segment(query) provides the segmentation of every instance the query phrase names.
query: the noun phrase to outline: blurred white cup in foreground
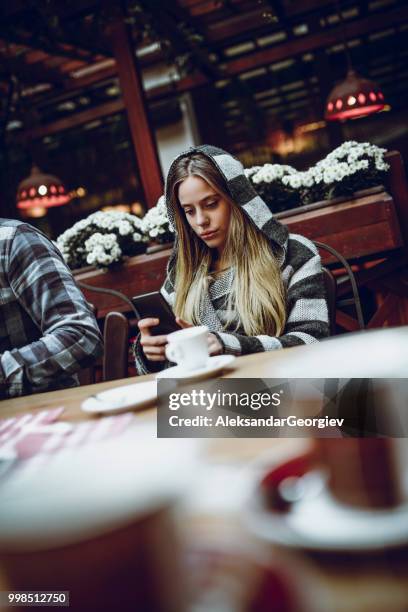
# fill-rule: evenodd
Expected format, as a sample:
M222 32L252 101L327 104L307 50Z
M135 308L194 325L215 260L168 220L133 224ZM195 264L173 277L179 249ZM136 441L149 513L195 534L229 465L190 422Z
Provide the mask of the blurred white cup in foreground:
M63 451L42 462L29 476L22 471L11 475L1 486L0 523L0 572L8 590L26 590L69 591L71 610L119 609L123 611L139 609L169 612L180 612L186 608L186 594L174 511L194 469L197 445L194 440L157 440L150 427L144 436L125 434L114 440Z

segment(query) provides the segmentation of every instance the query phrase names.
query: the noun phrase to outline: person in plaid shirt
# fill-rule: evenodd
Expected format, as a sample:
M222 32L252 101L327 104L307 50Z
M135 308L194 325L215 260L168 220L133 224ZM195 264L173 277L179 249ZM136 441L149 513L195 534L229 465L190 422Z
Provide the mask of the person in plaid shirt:
M102 338L95 319L84 297L76 284L59 251L46 236L25 222L0 218L0 397L5 398L75 386L79 384L76 373L82 368L89 366L102 351Z

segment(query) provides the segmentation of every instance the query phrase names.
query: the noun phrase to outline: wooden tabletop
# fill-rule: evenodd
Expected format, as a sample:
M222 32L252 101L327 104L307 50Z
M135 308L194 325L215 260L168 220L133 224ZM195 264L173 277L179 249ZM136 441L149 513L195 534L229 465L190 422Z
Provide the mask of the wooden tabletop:
M59 420L75 422L101 418L97 415L92 415L81 410L81 403L91 395L120 386L136 384L155 379L153 374L107 382L44 393L30 395L2 401L0 405L0 419L13 417L20 414L37 412L61 406L65 409ZM296 453L301 444L299 441L285 439L257 438L252 439L234 438L219 438L211 441L209 448L209 456L211 460L232 461L239 463L254 459L264 451L269 452L272 446L277 457L285 457ZM280 351L254 354L237 358L233 368L223 373L224 378L248 378L273 377L274 364L283 360L287 356L302 353L307 347L298 347ZM142 421L156 421L156 405L135 412L136 423Z
M408 552L399 551L395 555L385 549L383 554L357 556L346 553L340 557L333 555L321 559L293 550L275 550L269 546L272 562L286 568L297 584L314 600L307 609L319 612L327 612L326 602L330 601L330 610L334 612L361 612L369 608L371 612L405 612L408 599ZM206 487L213 486L213 493L208 491L203 509L198 503L185 523L186 534L204 546L239 549L244 539L241 520L241 504L238 498L234 501L231 482L237 482L243 470L248 474L248 467L260 460L265 464L275 464L306 450L308 442L301 439L219 438L208 441L206 449L208 468ZM0 402L0 419L64 405L65 410L61 418L72 422L95 418L81 411L81 402L91 395L111 388L138 383L153 379L153 375L149 375L12 399ZM254 354L236 359L234 370L224 372L224 377L247 378L266 378L274 376L274 367L289 357L303 355L307 358L310 348L300 347L281 351ZM135 413L135 425L141 420L156 420L156 410L154 406ZM220 490L226 492L220 496ZM305 579L309 586L304 586Z
M54 408L61 405L65 406L64 419L72 421L86 420L93 417L80 410L81 403L89 396L111 388L143 382L154 379L154 374L144 376L140 376L51 392L31 395L8 400L3 400L0 404L0 418L8 418L22 413ZM266 352L258 353L237 358L232 370L224 372L223 377L244 378L258 378L273 377L274 365L291 355L298 354L307 351L307 347L296 347L282 351ZM143 412L152 412L151 408Z

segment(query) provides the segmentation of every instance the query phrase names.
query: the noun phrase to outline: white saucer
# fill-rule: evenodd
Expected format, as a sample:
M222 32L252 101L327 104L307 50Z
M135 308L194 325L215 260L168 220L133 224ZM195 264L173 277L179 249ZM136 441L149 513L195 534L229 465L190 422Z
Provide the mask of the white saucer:
M236 357L232 355L217 355L209 358L206 366L195 370L186 370L180 366L175 366L162 371L157 374L156 378L160 378L181 379L189 381L194 381L208 378L218 373L229 366L235 361Z
M86 412L94 414L107 413L113 414L137 408L143 408L153 403L157 400L157 384L154 379L153 381L143 382L125 386L118 387L104 391L89 397L81 404L81 409Z
M408 501L394 508L378 510L359 509L344 505L336 501L325 486L316 489L316 495L308 495L292 505L286 513L267 508L261 498L258 490L252 491L244 519L251 532L264 541L285 546L324 551L371 551L398 546L408 543Z

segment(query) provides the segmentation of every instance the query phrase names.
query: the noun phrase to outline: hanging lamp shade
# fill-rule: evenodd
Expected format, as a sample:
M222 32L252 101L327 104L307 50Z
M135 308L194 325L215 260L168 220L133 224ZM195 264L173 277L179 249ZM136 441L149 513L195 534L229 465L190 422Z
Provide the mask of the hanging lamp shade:
M30 216L42 216L39 212L43 210L45 215L45 209L66 204L70 201L71 197L67 192L63 184L60 179L52 175L42 173L40 169L34 164L31 170L31 174L19 184L17 191L17 208L25 211Z
M333 88L329 95L326 103L325 120L343 120L370 115L383 109L385 105L384 96L379 86L372 81L361 77L353 70L353 69L349 69L345 80Z

